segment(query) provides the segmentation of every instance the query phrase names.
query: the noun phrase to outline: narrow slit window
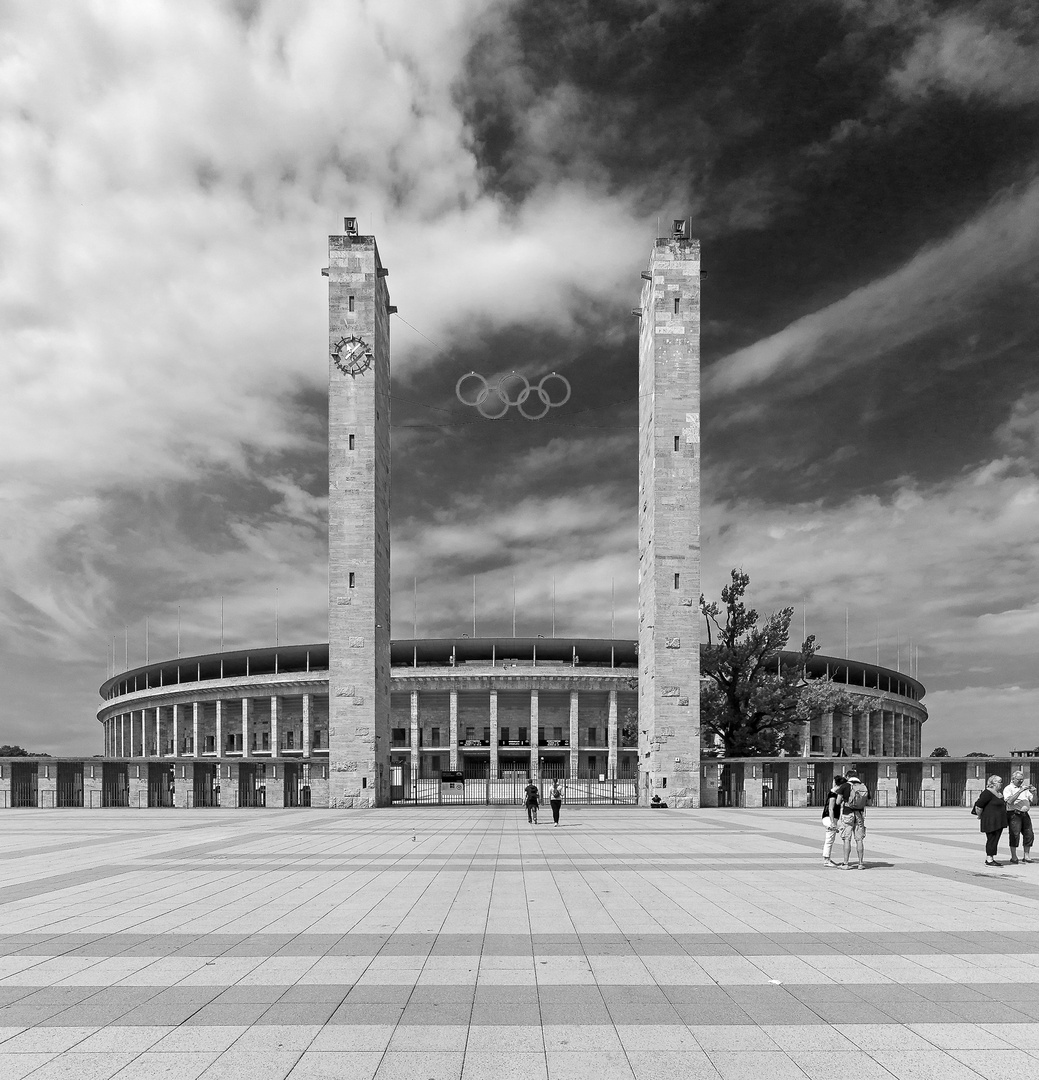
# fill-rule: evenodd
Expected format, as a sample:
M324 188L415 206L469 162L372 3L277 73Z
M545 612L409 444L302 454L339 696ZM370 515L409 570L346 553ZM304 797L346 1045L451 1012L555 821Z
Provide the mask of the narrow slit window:
M680 448L680 438L677 434L674 437L674 450L677 452ZM351 449L353 445L352 441L353 437L351 435Z
M355 588L355 572L349 572L349 588Z
M348 446L349 450L355 450L355 436L352 432L348 437ZM677 437L676 439L676 450L677 448Z
M680 589L680 574L675 572L674 577L674 589Z
M675 296L674 301L674 314L680 314L680 298Z
M348 309L351 313L355 311L355 299L354 295L349 295L348 300ZM675 310L677 311L677 305Z

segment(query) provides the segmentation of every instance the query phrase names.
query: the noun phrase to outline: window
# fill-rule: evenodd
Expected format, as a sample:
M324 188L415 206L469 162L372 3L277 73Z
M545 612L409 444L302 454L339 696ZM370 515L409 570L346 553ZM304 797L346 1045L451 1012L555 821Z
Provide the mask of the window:
M499 731L499 742L507 744L509 741L509 737L510 729L507 727L502 727Z
M674 451L679 451L680 447L680 440L678 435L674 435ZM353 447L353 436L350 437L351 443L351 450Z
M675 296L674 301L674 314L680 314L680 298Z
M563 736L562 735L562 727L553 727L553 739L561 741Z
M352 432L348 437L348 446L349 450L355 450L355 436ZM676 439L676 450L677 448L677 436Z
M465 741L471 741L475 740L475 728L470 726L465 727Z
M528 729L525 727L518 727L518 740L520 743L524 743L528 741Z
M674 589L677 590L680 588L680 574L676 572L674 575Z
M440 738L441 730L439 726L435 726L430 729L430 745L434 747L440 747Z
M391 729L391 742L395 745L407 745L407 740L406 729L402 727L396 727Z
M490 730L489 726L484 728L482 738L484 742L490 742Z
M539 726L538 731L538 736L539 742L544 742L546 739L545 733L545 729L543 726Z
M587 740L589 745L596 745L597 741L597 727L591 725L587 730Z
M207 735L204 739L204 748L205 752L215 752L215 737L211 735Z
M286 732L286 736L285 749L294 749L294 732L290 730Z
M351 313L355 311L355 295L349 295L348 300L348 309Z
M321 743L321 734L320 730L315 730L313 733L313 748L316 749L320 747Z
M355 572L349 572L349 588L355 588Z
M431 772L435 775L439 775L441 772L441 755L433 755L430 759L430 766Z

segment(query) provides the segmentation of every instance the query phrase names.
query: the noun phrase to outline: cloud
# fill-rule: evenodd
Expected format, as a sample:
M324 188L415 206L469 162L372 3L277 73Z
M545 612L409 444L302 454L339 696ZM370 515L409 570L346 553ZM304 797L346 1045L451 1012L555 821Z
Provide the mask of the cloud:
M1010 106L1029 104L1039 101L1039 49L1022 34L1009 29L986 25L976 16L961 11L952 13L938 20L919 36L903 62L890 76L891 83L898 93L909 99L937 89L995 101Z
M939 690L928 693L926 701L932 716L923 729L924 752L928 753L934 746L943 745L954 755L962 755L976 751L1002 755L1013 749L1030 749L1039 743L1039 732L1034 719L1039 712L1039 689L1034 687L973 685L954 690Z
M1034 295L1036 257L1039 252L1039 181L1033 180L1024 187L1008 193L940 243L925 248L897 270L857 290L837 302L794 321L784 329L726 357L709 370L704 381L704 396L715 400L768 382L789 396L843 379L850 370L874 365L939 328L949 331L968 327L986 302L1010 283L1026 282ZM971 350L967 332L959 360L966 365L987 358L983 350Z

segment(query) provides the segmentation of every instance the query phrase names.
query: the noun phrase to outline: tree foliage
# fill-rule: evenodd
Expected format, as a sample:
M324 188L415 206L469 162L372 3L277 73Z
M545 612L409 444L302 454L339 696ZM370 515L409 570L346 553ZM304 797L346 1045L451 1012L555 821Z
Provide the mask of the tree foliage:
M940 746L932 750L929 756L933 758L941 758L950 756L947 748Z
M12 757L29 756L29 751L18 745L4 744L0 746L0 757Z
M701 652L702 673L700 715L701 729L721 738L726 755L743 756L797 752L797 732L801 722L818 713L846 706L851 700L844 688L827 679L806 679L806 665L817 649L813 634L803 642L795 663L783 663L779 653L786 648L793 611L790 607L770 615L759 625L758 612L746 606L745 597L751 578L741 570L732 569L730 583L721 590L721 606L700 596L700 607L707 624L707 641Z

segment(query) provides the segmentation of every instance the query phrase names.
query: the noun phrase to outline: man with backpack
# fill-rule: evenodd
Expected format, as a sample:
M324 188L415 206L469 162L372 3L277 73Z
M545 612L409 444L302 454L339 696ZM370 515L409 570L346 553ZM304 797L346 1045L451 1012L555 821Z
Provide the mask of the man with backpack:
M844 850L844 857L841 869L853 869L850 859L852 840L856 844L858 859L857 869L865 869L864 858L864 840L866 830L864 820L865 811L870 796L867 788L857 776L857 771L853 768L847 771L845 781L839 788L839 801L841 812L841 834Z

